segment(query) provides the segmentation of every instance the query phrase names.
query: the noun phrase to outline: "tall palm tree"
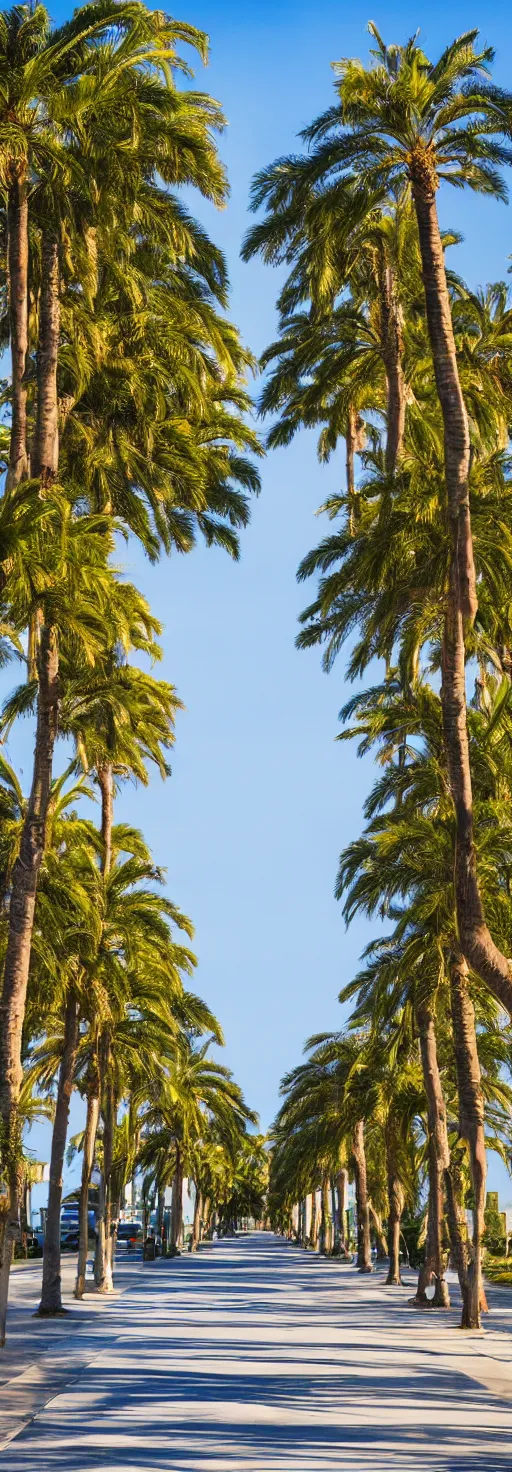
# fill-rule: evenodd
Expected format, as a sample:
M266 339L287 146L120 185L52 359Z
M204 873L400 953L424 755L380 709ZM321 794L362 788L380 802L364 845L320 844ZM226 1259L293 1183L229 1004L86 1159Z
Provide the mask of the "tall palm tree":
M484 1121L485 1080L480 1067L474 1003L457 937L453 885L453 824L447 788L440 699L424 688L406 698L384 686L379 695L370 691L367 716L362 715L360 731L372 729L394 751L404 726L422 740L422 746L410 745L405 763L389 763L368 804L370 822L363 838L348 846L341 858L338 894L346 893L345 912L347 919L359 908L384 915L400 900L403 913L397 912L397 940L409 943L403 972L413 976L429 941L433 959L419 982L419 1007L431 1004L441 975L447 980L453 1034L461 1134L467 1142L470 1156L474 1198L473 1255L467 1271L461 1263L465 1327L478 1327L481 1292L481 1254L485 1199L485 1144ZM508 943L508 916L505 833L508 822L508 767L502 763L499 778L493 753L500 703L492 719L491 710L471 710L470 719L477 759L479 811L484 821L486 811L500 809L500 827L493 845L486 845L486 900L498 934ZM437 1114L437 1148L445 1153L444 1125ZM432 1036L428 1053L426 1035L422 1052L424 1067L433 1062ZM391 952L389 974L398 960ZM394 983L400 995L400 967ZM445 1179L449 1196L451 1190L448 1170ZM394 796L396 805L388 809L385 805ZM435 1105L431 1088L429 1106Z
M414 205L424 284L426 317L444 435L444 475L451 545L450 570L445 584L442 693L445 737L452 794L457 821L456 871L458 924L463 953L500 1002L512 1012L512 982L507 959L494 942L485 921L477 873L473 831L473 808L466 714L464 629L474 623L478 605L469 497L470 439L468 417L458 368L450 300L436 200L441 180L505 198L502 168L509 160L510 96L486 80L493 58L492 48L476 49L477 31L470 31L453 42L434 65L428 60L415 37L405 46L386 46L372 23L369 28L376 44L370 68L353 59L336 65L338 102L305 129L302 136L311 148L307 158L280 160L255 179L252 202L302 223L312 187L332 189L346 203L355 176L366 192L370 210L408 192Z

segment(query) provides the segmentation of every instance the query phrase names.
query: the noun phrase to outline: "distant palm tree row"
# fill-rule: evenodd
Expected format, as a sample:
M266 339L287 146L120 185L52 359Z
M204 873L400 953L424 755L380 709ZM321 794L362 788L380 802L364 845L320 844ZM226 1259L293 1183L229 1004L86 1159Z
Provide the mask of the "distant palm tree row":
M178 700L175 689L148 671L161 656L161 629L144 597L124 577L115 560L120 536L134 537L152 562L164 552L188 553L199 537L238 556L238 531L248 522L250 494L258 491L257 438L247 422L246 374L252 362L227 314L227 285L224 258L175 192L185 185L221 206L228 187L214 137L224 123L218 105L207 95L179 85L182 43L206 59L206 36L135 1L97 0L56 30L42 4L21 5L0 14L0 144L2 211L2 330L12 369L3 389L5 424L0 432L5 484L0 504L0 633L2 662L18 657L24 676L2 710L2 741L13 750L21 716L33 717L36 733L30 790L25 794L4 752L0 762L0 848L2 987L0 1010L0 1343L4 1341L10 1265L19 1236L24 1174L23 1129L49 1094L54 1100L49 1194L40 1313L61 1312L60 1227L63 1170L72 1090L79 1090L85 1102L77 1296L85 1290L90 1174L95 1163L100 1173L95 1279L99 1291L111 1289L114 1231L126 1182L139 1167L162 1201L166 1183L173 1181L172 1241L179 1242L183 1174L197 1182L194 1245L212 1213L260 1212L265 1168L261 1146L246 1130L255 1119L228 1070L207 1056L210 1040L222 1043L221 1025L188 985L195 966L189 920L163 892L163 876L138 829L115 821L115 794L130 779L146 783L151 765L166 777ZM55 748L64 736L70 760L63 777L54 771ZM90 818L90 797L99 801L100 823Z
M458 1270L466 1329L480 1325L487 1147L511 1161L512 909L511 905L512 681L512 313L501 281L479 292L469 288L451 266L450 253L459 236L440 227L437 200L447 183L505 199L504 167L512 161L512 97L490 80L493 51L479 48L476 30L459 38L432 64L415 40L387 47L373 25L370 65L347 59L336 65L335 100L301 135L306 150L263 169L253 183L252 204L260 216L246 238L242 254L289 268L280 294L278 335L263 357L267 375L259 406L274 417L268 443L283 446L303 427L319 428L319 458L326 461L344 441L347 484L323 505L331 529L298 570L300 580L319 577L317 592L302 616L299 647L321 646L327 671L348 641L348 679L364 681L342 711L343 739L357 739L359 753L375 752L379 771L365 806L365 830L341 855L336 891L348 923L358 913L380 921L357 976L343 985L340 1001L356 1000L344 1030L309 1040L306 1060L283 1080L283 1103L276 1121L270 1185L272 1220L289 1230L295 1205L295 1230L316 1241L317 1189L321 1189L324 1244L335 1188L336 1247L346 1248L346 1170L356 1181L359 1268L369 1271L372 1229L382 1249L386 1221L390 1284L400 1283L400 1223L405 1206L424 1210L424 1261L415 1302L426 1303L428 1283L435 1282L434 1307L448 1305L447 1256ZM490 230L492 219L482 206L482 232Z

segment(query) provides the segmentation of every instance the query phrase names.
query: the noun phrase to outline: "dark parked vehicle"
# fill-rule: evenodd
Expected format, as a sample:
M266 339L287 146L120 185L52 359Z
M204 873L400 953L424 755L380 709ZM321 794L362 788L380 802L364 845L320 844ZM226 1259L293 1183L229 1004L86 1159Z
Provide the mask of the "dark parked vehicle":
M123 1250L130 1251L137 1247L142 1247L143 1243L143 1230L141 1221L123 1221L119 1223L117 1230L117 1246Z
M79 1243L79 1231L77 1227L66 1231L61 1234L61 1249L65 1251L78 1251Z

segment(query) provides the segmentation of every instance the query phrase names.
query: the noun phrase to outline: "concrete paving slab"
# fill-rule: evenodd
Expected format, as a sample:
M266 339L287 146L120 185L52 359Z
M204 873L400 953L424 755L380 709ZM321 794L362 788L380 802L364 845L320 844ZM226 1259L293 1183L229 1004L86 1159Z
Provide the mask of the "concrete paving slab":
M97 1345L83 1344L91 1358L9 1444L0 1461L11 1472L439 1472L503 1472L512 1464L512 1302L505 1290L491 1295L493 1328L480 1337L463 1335L457 1328L458 1311L418 1314L406 1305L413 1281L401 1289L385 1289L381 1277L360 1277L352 1267L319 1259L266 1234L218 1243L209 1253L151 1265L151 1276L135 1277L107 1320L99 1314Z

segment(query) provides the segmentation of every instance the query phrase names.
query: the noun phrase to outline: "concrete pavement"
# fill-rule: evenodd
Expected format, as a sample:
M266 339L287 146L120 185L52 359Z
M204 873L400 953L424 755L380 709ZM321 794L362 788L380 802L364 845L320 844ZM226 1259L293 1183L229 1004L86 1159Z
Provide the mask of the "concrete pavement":
M67 1341L80 1360L69 1366L68 1381L9 1443L0 1459L9 1472L250 1472L411 1472L504 1472L512 1463L512 1295L493 1293L492 1327L483 1337L465 1336L456 1329L457 1312L432 1316L407 1308L408 1289L386 1289L380 1277L360 1277L353 1268L313 1257L268 1235L258 1235L220 1243L198 1255L127 1270L123 1295L109 1304L85 1304Z

